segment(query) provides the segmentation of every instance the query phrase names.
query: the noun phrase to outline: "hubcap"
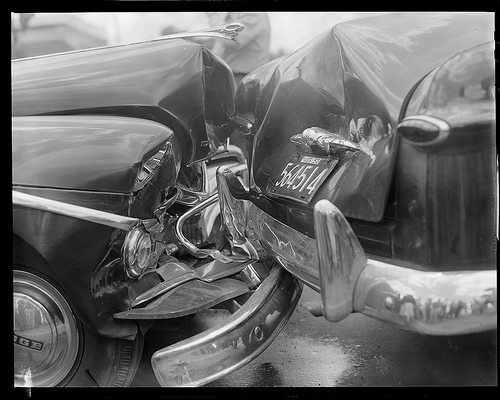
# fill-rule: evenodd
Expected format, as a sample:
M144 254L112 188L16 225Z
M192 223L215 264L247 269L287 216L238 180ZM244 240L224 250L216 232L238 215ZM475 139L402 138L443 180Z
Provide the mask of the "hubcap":
M69 305L61 294L56 288L40 277L24 271L14 271L14 295L13 299L14 313L14 376L15 386L54 386L63 381L71 370L76 360L78 352L78 332L76 320Z

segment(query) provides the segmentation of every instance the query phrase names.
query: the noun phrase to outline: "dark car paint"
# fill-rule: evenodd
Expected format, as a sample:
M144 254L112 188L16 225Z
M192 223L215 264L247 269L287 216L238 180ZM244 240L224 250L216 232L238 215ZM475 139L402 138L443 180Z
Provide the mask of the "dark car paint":
M127 275L121 259L121 248L126 232L106 226L35 209L13 206L14 264L31 267L36 259L36 268L41 272L55 279L66 291L67 296L79 318L91 328L108 337L133 337L137 332L137 326L131 321L115 321L112 317L114 313L126 310L132 301L140 294L159 283L157 274L148 274L140 280L130 279ZM151 217L151 204L149 209L137 207L137 203L141 204L141 198L151 199L152 195L140 196L138 200L134 195L128 194L18 186L15 190L58 201L122 215L138 215L143 218ZM153 190L154 186L150 184L146 190Z
M106 114L145 117L166 124L173 119L181 129L174 131L182 144L184 161L191 162L204 158L232 133L225 127L234 111L235 84L233 75L227 65L199 44L183 39L171 39L66 53L12 61L12 116L60 114L102 113Z
M397 257L442 269L494 269L496 264L496 252L492 250L492 244L496 243L495 220L496 171L495 114L493 93L494 79L493 43L487 43L458 54L424 79L411 96L405 116L416 114L437 117L446 121L450 127L450 133L443 141L429 146L413 144L403 139L400 144L395 186L397 225L393 233L394 250Z
M227 126L234 107L235 81L227 65L198 44L180 39L113 47L14 61L12 65L13 123L13 189L38 196L99 210L142 219L153 218L153 212L165 198L166 191L176 183L181 166L187 175L186 163L205 157L228 135ZM38 210L13 206L14 263L38 269L62 285L78 317L92 329L110 337L134 337L138 329L134 322L113 320L113 314L125 310L136 296L158 283L152 273L139 281L128 278L122 264L120 254L125 232L106 226ZM133 187L140 165L159 150L167 142L171 143L165 161L143 189L133 193Z
M67 297L78 317L88 326L101 333L114 332L114 337L134 337L138 328L132 324L115 323L111 317L115 311L125 309L128 305L126 282L130 285L137 284L125 276L123 266L113 268L115 277L110 283L107 295L114 301L105 304L94 297L91 291L91 281L95 270L111 263L112 259L119 259L119 254L114 247L120 247L124 234L114 228L38 210L14 207L13 213L14 223L14 264L33 268L33 257L39 256L46 264L44 269L39 261L35 267L54 279L65 289Z
M492 215L485 212L478 221L472 223L473 229L457 241L456 223L452 237L444 239L451 232L439 226L454 220L453 212L470 213L461 223L470 223L473 218L470 209L476 205L486 206L485 199L494 200L494 169L491 121L487 120L483 150L490 145L489 152L477 155L464 148L464 158L450 159L449 155L422 156L421 151L401 142L395 128L403 116L405 100L413 87L430 72L457 54L492 40L493 22L491 16L484 14L445 13L441 14L412 13L388 15L342 23L327 31L289 57L262 67L244 78L238 89L236 108L240 116L252 121L255 125L248 141L253 147L251 200L262 209L298 231L314 237L312 209L317 200L325 198L337 205L349 219L362 244L369 253L390 258L398 257L426 268L442 269L491 267L494 254L486 250L491 234ZM295 151L301 151L288 138L308 127L317 126L349 138L349 122L361 118L375 117L383 130L373 149L376 157L373 162L361 152L354 156L342 158L313 199L306 205L269 194L269 188ZM429 175L435 177L434 185L442 189L424 194L419 189L425 187ZM455 178L457 173L462 175L464 187L446 186L446 179ZM467 187L477 173L483 177L474 183L474 194L467 194ZM475 121L467 120L471 125L464 124L461 129L466 132L476 129ZM415 178L407 180L405 163L410 163ZM417 212L413 201L425 200L426 208ZM458 189L468 200L455 202L456 193L450 189ZM431 205L441 204L442 212L430 214ZM423 222L435 218L435 222L424 228ZM446 120L451 115L445 113L438 115ZM474 245L464 246L473 237ZM427 253L420 250L427 244Z
M175 139L172 130L156 122L135 118L88 115L66 116L52 116L41 116L13 117L12 130L13 185L93 191L103 191L121 193L132 193L139 166L162 147L168 140L171 144ZM180 154L171 150L168 159L168 168L171 172L170 178L164 182L165 188L175 184L177 166L180 162Z

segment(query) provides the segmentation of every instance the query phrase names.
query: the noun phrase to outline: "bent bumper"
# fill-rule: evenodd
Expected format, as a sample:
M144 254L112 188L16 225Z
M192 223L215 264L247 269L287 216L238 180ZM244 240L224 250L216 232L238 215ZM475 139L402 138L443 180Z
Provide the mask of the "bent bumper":
M199 386L219 378L233 371L254 359L269 346L287 322L295 308L302 291L302 284L282 268L276 265L271 271L269 275L260 285L249 299L233 314L225 320L222 325L202 332L190 338L158 351L153 354L151 361L154 373L159 383L163 386Z
M327 200L320 200L315 206L314 217L316 240L296 231L267 214L248 200L237 199L232 195L229 184L237 183L229 170L220 170L218 174L219 196L224 221L234 241L239 244L248 241L257 242L286 269L310 286L322 294L322 313L329 321L339 321L353 312L360 312L374 318L395 324L404 329L431 335L456 335L496 329L497 324L496 285L497 271L438 272L416 270L395 265L392 260L375 260L366 255L351 227L339 209ZM240 193L245 188L237 188Z

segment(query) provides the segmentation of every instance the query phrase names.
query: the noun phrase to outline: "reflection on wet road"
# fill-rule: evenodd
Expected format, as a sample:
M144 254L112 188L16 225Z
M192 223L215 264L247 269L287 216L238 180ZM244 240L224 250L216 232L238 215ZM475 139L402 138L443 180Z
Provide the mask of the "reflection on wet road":
M295 312L279 336L264 353L252 362L231 374L207 385L209 387L307 387L380 386L386 387L399 386L472 386L497 385L497 341L495 332L449 337L434 337L408 332L360 314L353 314L339 323L331 323L320 317L313 317L301 304L319 299L319 294L304 286L304 291ZM146 359L131 386L159 386ZM147 338L145 346L152 340Z
M341 378L353 368L354 363L351 355L343 350L334 340L328 339L324 341L318 342L310 338L294 337L287 333L282 333L281 339L269 354L264 353L255 365L251 364L244 370L236 371L234 376L228 376L208 385L213 387L236 386L266 387L315 386L338 386Z

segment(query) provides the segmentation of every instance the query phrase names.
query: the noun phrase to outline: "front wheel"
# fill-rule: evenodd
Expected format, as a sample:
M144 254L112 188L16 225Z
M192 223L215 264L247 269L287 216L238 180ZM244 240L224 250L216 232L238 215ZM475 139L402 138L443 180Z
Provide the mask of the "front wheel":
M133 379L139 364L144 342L142 335L138 334L134 341L105 338L89 329L76 317L62 291L46 277L24 270L14 269L14 380L15 386L37 387L60 386L128 386Z

